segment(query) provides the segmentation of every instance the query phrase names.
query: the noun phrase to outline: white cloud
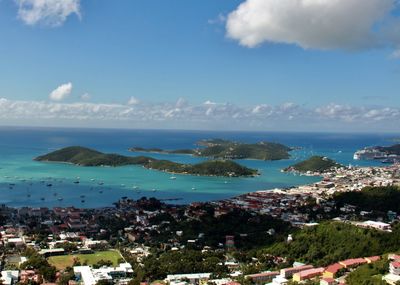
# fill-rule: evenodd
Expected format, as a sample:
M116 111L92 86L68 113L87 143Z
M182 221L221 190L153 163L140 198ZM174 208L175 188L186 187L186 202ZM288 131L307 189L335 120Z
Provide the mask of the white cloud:
M58 87L50 93L49 98L54 101L61 101L65 99L69 96L72 91L72 89L73 87L71 82L68 83L64 84L63 84Z
M18 16L22 21L28 25L32 25L41 24L54 27L62 25L70 15L74 14L80 17L80 0L15 0L19 7L18 12Z
M396 8L398 0L245 0L237 9L229 14L226 25L227 36L238 41L242 45L248 47L255 47L265 42L274 43L294 44L306 49L319 49L323 50L336 49L351 50L378 47L387 47L392 48L400 43L400 36L398 32L400 25L398 19L391 14Z
M136 98L132 96L128 101L128 103L126 104L131 105L136 105L140 103L140 102L141 101Z
M38 122L42 125L55 124L63 122L68 126L86 126L135 127L203 129L283 130L335 130L339 131L348 130L381 131L385 130L400 131L398 124L400 117L400 108L386 107L375 107L342 105L334 103L314 108L307 108L291 103L287 103L280 105L272 105L262 104L247 106L241 106L228 103L214 104L191 104L187 102L183 105L177 106L177 102L165 103L147 103L132 105L82 102L72 103L36 101L17 101L0 98L0 121L4 124L12 124L16 122L23 124Z

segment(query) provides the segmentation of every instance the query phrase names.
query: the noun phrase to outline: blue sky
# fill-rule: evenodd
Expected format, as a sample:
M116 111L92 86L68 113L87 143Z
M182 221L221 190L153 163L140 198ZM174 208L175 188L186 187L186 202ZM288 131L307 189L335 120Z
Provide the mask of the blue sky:
M322 5L310 8L301 3L314 0L252 0L233 1L210 0L193 1L181 0L129 0L120 1L100 0L1 0L0 5L0 108L4 109L0 118L0 124L71 125L122 127L187 128L201 129L220 128L298 130L300 124L305 130L371 130L398 131L398 126L387 122L400 118L400 60L396 51L400 44L396 0L335 0L337 6ZM299 19L289 21L283 17L295 9L293 2L303 6L296 15ZM361 16L350 13L346 3L352 2ZM315 15L316 26L311 26L304 20ZM360 113L370 112L371 125ZM311 113L330 116L313 120ZM320 20L320 11L325 11L326 17ZM271 121L271 116L275 116L274 123L264 124ZM59 96L51 96L54 89ZM46 7L40 6L38 2L46 3ZM127 114L144 114L139 117ZM234 120L241 122L232 126Z

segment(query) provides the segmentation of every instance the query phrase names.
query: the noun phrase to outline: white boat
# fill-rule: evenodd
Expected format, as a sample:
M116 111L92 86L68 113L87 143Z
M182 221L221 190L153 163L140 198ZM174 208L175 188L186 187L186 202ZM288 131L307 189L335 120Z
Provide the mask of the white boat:
M171 176L170 179L172 180L176 180L176 177L175 176Z

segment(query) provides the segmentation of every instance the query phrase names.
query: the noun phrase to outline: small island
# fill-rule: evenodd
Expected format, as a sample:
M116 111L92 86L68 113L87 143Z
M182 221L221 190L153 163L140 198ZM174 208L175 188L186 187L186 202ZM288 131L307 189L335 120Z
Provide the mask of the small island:
M152 169L170 173L206 176L239 177L249 177L258 175L257 170L251 169L229 160L212 160L203 162L196 164L184 164L166 160L160 160L149 157L143 156L130 157L117 154L108 154L84 147L76 146L72 146L61 149L39 157L35 158L36 161L47 162L54 162L69 163L80 166L109 166L113 167L131 165L140 165L148 169Z
M289 152L293 149L282 144L269 142L260 142L252 144L225 140L221 139L210 139L208 140L202 140L197 142L198 148L192 149L164 150L157 148L153 148L133 147L129 149L129 151L136 152L158 153L169 154L188 154L200 157L209 157L215 159L250 159L270 161L275 160L288 159L290 156Z
M331 170L331 169L340 167L342 166L333 160L326 157L320 156L313 156L308 159L304 161L303 161L284 169L283 171L288 172L293 172L297 173L315 175L319 175Z

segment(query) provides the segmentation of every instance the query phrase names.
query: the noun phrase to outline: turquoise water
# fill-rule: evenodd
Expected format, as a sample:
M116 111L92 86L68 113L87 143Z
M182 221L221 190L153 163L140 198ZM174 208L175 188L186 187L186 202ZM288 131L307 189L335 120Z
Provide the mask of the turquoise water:
M281 169L290 165L311 155L319 154L326 155L344 164L355 164L352 158L354 151L362 147L372 145L390 145L390 139L399 137L391 135L310 134L229 132L158 131L142 130L41 129L24 128L0 128L0 203L15 207L28 206L60 206L97 207L108 206L122 197L139 198L144 196L165 199L179 199L169 202L182 204L197 201L208 201L222 199L258 190L289 187L318 181L318 177L297 176L280 172ZM65 164L36 162L32 160L34 157L65 146L78 145L90 147L106 152L112 152L128 155L138 155L127 151L128 147L136 146L151 147L159 147L165 149L190 148L200 139L214 137L250 142L265 140L279 142L292 146L299 146L303 149L292 152L292 159L272 162L249 160L238 161L243 165L260 170L261 176L253 178L231 178L201 177L185 175L175 175L175 180L170 179L171 174L145 169L139 166L130 166L114 168L102 167L81 167ZM204 159L185 155L169 155L151 154L152 156L180 162L195 163ZM379 165L379 162L357 162L363 165ZM74 184L78 176L80 184Z

